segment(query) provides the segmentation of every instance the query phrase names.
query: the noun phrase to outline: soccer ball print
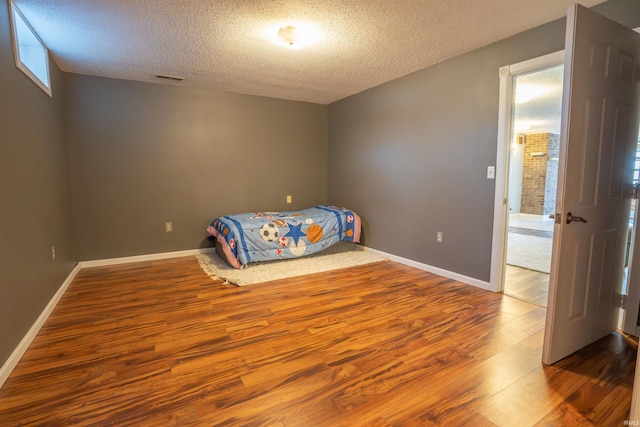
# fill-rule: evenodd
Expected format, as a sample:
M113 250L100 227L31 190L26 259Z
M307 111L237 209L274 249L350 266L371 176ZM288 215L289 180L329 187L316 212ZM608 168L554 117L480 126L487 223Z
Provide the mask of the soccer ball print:
M275 224L271 223L267 223L260 227L260 234L263 239L268 242L273 242L277 240L280 236L279 228Z

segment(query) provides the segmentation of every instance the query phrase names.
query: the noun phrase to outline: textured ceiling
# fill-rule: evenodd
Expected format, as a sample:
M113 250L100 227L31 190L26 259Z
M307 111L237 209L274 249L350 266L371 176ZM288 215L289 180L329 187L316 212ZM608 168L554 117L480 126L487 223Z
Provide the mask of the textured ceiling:
M143 81L158 81L155 73L185 77L184 83L168 83L326 104L564 16L571 0L237 0L14 0L17 5L49 48L55 61L63 71L82 74ZM309 22L317 27L319 34L314 44L295 51L269 42L266 31L270 28L297 22ZM581 4L590 7L605 0L580 0Z

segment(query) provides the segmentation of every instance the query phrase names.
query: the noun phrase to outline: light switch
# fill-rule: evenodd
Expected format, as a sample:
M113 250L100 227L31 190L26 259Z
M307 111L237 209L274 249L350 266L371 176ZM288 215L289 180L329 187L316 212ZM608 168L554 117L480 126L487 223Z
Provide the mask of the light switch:
M488 166L487 169L487 179L495 179L495 166Z

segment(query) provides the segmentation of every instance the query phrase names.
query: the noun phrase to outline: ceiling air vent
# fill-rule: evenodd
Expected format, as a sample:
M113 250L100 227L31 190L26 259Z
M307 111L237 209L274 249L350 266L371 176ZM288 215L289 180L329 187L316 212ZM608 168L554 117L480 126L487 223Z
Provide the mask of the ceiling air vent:
M178 82L182 82L186 79L182 77L180 77L167 75L161 74L155 74L155 75L157 78L171 81Z

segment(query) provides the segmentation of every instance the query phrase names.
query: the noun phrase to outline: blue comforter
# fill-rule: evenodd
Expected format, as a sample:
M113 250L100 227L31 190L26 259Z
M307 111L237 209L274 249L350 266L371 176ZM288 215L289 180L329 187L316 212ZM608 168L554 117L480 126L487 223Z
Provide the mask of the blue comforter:
M218 240L229 263L236 268L242 268L251 262L265 261L298 257L315 253L327 248L341 240L359 242L361 225L359 216L354 212L344 208L332 206L318 206L295 212L260 212L236 214L216 218L207 229L208 234Z

